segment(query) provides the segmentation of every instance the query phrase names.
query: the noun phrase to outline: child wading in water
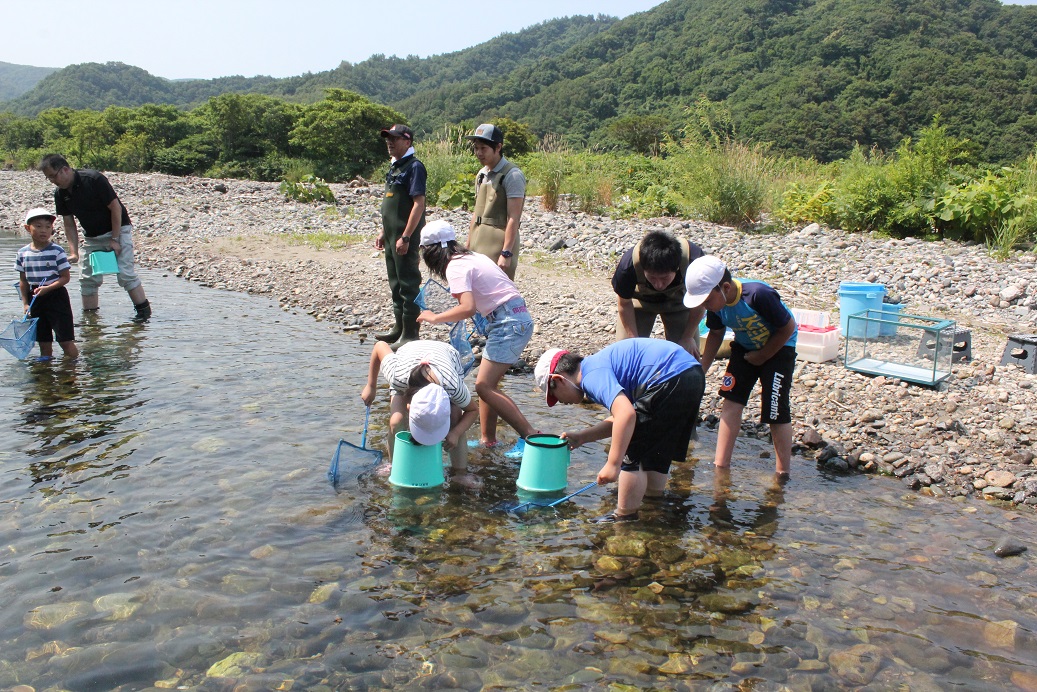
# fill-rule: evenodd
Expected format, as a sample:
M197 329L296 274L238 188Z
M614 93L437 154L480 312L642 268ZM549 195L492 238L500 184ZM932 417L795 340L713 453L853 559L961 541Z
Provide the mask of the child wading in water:
M417 320L431 324L450 323L467 319L477 312L487 320L487 340L476 380L476 391L479 397L480 444L491 448L497 444L496 431L498 415L514 428L522 438L507 456L521 456L525 436L536 432L509 397L497 389L509 367L518 361L533 332L533 323L523 299L515 285L495 263L484 255L472 253L457 242L455 230L447 221L437 220L426 225L422 231L420 244L424 261L431 273L447 282L449 290L458 301L458 306L437 314L425 309Z
M79 352L74 340L74 321L69 295L65 286L70 280L70 263L64 250L52 242L54 214L42 208L33 208L26 214L25 228L31 237L31 243L19 249L15 262L15 268L19 275L19 292L22 297L24 310L32 318L37 318L37 341L39 345L41 360L49 360L53 353L53 340L57 340L67 358L76 358Z
M776 473L779 481L787 481L790 473L793 432L791 421L790 394L796 360L797 324L776 290L762 281L733 279L725 264L714 256L704 256L694 261L687 270L685 305L692 308L705 305L709 334L702 350L702 367L708 371L717 353L727 328L733 330L735 337L719 394L724 398L717 435L715 466L727 469L730 465L745 406L757 381L761 383L761 423L769 423L776 459Z
M450 455L452 471L463 473L466 468L468 451L464 435L477 416L477 407L469 390L464 381L464 371L458 353L450 344L428 340L409 341L394 352L388 342L380 341L375 344L370 358L367 383L360 395L366 406L371 406L375 399L379 372L390 386L390 434L388 440L390 464L395 450L395 434L408 429L418 444L435 444L441 441ZM412 400L420 393L434 386L442 390L442 394L428 392L423 396L446 399L442 411L449 410L449 416L436 421L438 408L427 405L412 406Z

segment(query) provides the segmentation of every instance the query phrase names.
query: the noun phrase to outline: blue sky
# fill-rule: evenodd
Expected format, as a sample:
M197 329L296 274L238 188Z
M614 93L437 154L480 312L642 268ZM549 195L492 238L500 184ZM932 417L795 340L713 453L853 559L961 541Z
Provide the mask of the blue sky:
M456 51L482 43L504 32L515 32L542 21L565 16L603 14L622 17L659 5L662 0L514 0L501 2L440 0L394 0L385 3L366 0L177 0L168 3L149 0L59 0L2 0L2 14L7 30L0 44L0 62L58 68L77 63L116 61L138 66L157 76L175 79L262 74L283 77L333 69L343 60L359 62L374 54L426 56Z

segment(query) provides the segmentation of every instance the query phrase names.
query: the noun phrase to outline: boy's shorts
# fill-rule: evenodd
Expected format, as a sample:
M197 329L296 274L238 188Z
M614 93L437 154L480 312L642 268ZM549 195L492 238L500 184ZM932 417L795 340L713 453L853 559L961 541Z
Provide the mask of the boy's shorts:
M30 313L30 317L38 319L37 325L36 342L41 343L46 343L74 341L74 322L70 299L67 289L63 286L37 298Z
M511 365L519 360L524 349L533 335L533 322L522 298L514 298L500 306L487 317L488 322L484 357L489 361Z
M621 469L625 471L653 471L664 474L668 473L672 461L685 461L690 441L694 435L701 401L705 387L705 378L701 366L697 365L678 375L649 388L635 401L636 423Z
M731 344L731 354L719 393L724 398L745 406L758 379L762 384L761 424L782 424L791 422L790 401L790 393L796 358L795 348L791 346L784 346L771 358L760 366L755 366L745 361L746 349L736 342Z

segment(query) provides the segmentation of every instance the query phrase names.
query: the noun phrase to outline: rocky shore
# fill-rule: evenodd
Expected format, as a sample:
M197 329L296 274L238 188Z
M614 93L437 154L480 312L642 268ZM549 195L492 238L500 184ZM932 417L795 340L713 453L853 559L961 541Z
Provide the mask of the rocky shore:
M952 376L934 389L844 369L842 358L824 363L799 362L792 391L797 452L834 472L880 472L900 478L909 488L935 495L976 495L1018 505L1037 505L1037 469L1034 465L1034 439L1037 434L1037 377L1015 365L999 366L1008 333L1037 334L1037 258L1032 251L998 263L980 245L893 239L811 227L786 234L756 234L696 221L668 219L622 220L565 211L546 212L531 198L522 219L522 254L517 280L538 326L525 356L530 364L546 347L558 345L590 354L614 339L615 299L609 281L617 256L650 229L670 229L723 258L736 275L765 280L776 287L789 307L837 311L840 281L882 282L903 301L906 313L950 318L971 331L972 361L954 364ZM112 173L111 180L134 220L138 263L211 287L273 297L284 309L304 311L346 338L363 338L392 319L383 261L371 246L379 228L380 187L361 182L332 186L337 205L286 202L275 183ZM25 209L52 205L51 188L39 173L3 171L0 222L7 232L20 232ZM710 371L702 412L706 426L715 425L720 400L715 394L723 362ZM746 407L744 434L760 436L758 399ZM449 219L458 229L467 229L468 213L432 208L429 217ZM161 295L151 295L157 319L161 319Z

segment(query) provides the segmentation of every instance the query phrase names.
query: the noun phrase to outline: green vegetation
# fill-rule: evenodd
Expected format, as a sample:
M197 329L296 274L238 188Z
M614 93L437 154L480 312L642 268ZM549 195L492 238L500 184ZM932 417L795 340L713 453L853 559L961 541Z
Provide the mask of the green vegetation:
M17 97L28 91L50 73L55 72L56 68L37 67L0 62L0 101L9 100Z
M333 192L324 180L311 174L303 176L300 180L283 180L279 187L280 192L288 199L306 203L321 201L334 204L335 200Z
M147 171L280 181L287 198L333 202L324 180L381 179L388 161L378 130L392 122L411 122L418 132L417 151L428 169L428 203L451 208L472 208L477 164L464 137L478 122L495 122L506 134L505 154L520 165L545 208L646 217L677 215L754 228L815 222L854 231L984 242L998 258L1033 240L1037 227L1037 123L1032 98L1037 91L1037 7L1003 6L996 0L750 0L744 4L707 0L672 0L624 20L584 17L550 21L453 54L424 59L377 56L358 64L284 80L263 77L169 82L123 64L79 65L49 74L0 115L0 157L5 165L29 169L48 151L64 152L75 165L122 171Z

